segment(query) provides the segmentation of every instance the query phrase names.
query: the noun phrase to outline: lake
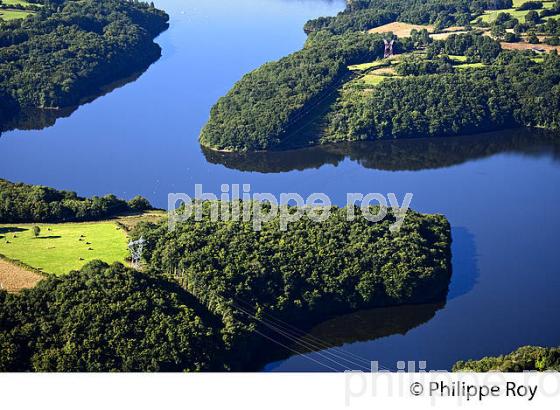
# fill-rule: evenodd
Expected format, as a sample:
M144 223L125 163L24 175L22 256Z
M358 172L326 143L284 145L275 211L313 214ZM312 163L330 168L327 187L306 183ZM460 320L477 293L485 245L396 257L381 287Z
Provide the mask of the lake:
M446 214L453 227L453 277L447 301L438 305L408 306L359 312L318 324L294 350L292 357L265 365L266 371L341 371L375 359L383 368L396 369L399 360L427 361L427 369L449 369L456 360L506 353L526 344L560 346L560 271L558 245L553 240L560 231L560 136L541 131L513 130L478 136L336 145L282 153L242 155L227 155L203 151L198 144L198 134L207 119L212 105L247 71L299 49L305 40L302 25L310 18L335 14L344 7L343 1L307 0L204 0L160 0L155 3L171 14L171 27L157 39L164 56L140 76L58 120L54 126L40 130L18 130L6 132L0 137L0 178L76 191L83 196L111 193L128 198L140 193L157 206L166 207L168 192L194 193L194 184L202 184L205 191L219 193L221 184L251 184L252 192L297 192L305 197L314 192L325 192L337 205L344 205L347 192L413 194L412 207L421 212Z

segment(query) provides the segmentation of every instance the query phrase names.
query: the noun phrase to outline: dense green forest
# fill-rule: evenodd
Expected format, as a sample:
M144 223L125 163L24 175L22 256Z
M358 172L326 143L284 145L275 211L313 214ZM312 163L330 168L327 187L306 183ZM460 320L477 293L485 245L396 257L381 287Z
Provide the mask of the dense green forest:
M348 221L346 208L334 208L326 221L317 224L306 217L290 225L287 231L280 231L278 216L257 233L250 222L211 222L206 205L203 221L182 223L170 232L166 222L159 225L139 225L134 235L144 237L147 241L145 256L149 270L174 277L213 313L221 317L224 324L224 339L232 353L230 367L235 368L260 361L258 345L268 341L261 333L273 338L279 338L267 325L272 318L303 327L333 315L368 307L441 301L445 298L450 278L450 227L445 218L438 215L423 215L410 211L401 230L393 235L389 228L395 218L391 213L383 222L373 223L362 217L360 209L356 209L356 220Z
M295 341L286 332L286 323L303 328L334 315L368 307L437 302L445 299L451 275L450 228L446 218L436 215L423 215L410 211L400 232L391 234L389 227L394 215L380 223L367 222L356 208L356 219L348 222L345 209L337 209L326 222L319 224L305 218L284 232L278 228L278 218L266 224L260 232L255 232L250 223L211 222L208 215L210 204L206 204L203 220L180 223L171 233L166 222L160 224L142 223L132 232L135 237L143 236L147 240L145 274L117 265L109 266L100 262L91 262L80 271L61 277L48 277L36 287L16 295L0 292L0 371L159 371L256 370L261 362Z
M512 1L420 0L359 0L348 2L347 8L339 16L314 20L305 25L309 36L303 50L264 66L247 75L213 107L208 123L201 133L201 145L216 150L242 152L300 147L312 144L373 139L445 136L524 126L557 129L560 125L560 63L557 53L552 53L545 58L536 58L532 51L503 51L499 40L519 41L519 33L526 33L528 41L539 40L535 33L547 33L554 36L559 26L556 19L520 22L506 13L500 13L493 24L485 23L473 31L470 22L488 10L513 8ZM373 76L373 84L357 80L368 77L368 72L352 71L351 64L379 62L383 48L381 35L364 33L366 29L396 21L434 25L436 30L455 25L465 26L464 33L452 34L445 39L435 40L426 32L412 32L411 37L398 39L395 50L399 58L379 66L394 73ZM547 16L560 11L560 6L546 9ZM546 41L555 42L553 36Z
M88 199L78 197L75 192L59 191L49 187L28 185L20 183L16 184L0 178L0 223L86 221L102 219L130 212L140 212L152 208L147 200L139 196L132 199L128 202L117 198L113 195Z
M453 371L458 372L488 372L492 371L501 372L545 371L560 371L560 348L548 348L529 346L525 346L509 354L496 357L488 357L478 360L459 361L453 367Z
M98 93L101 87L146 67L160 57L162 51L153 41L156 35L167 28L168 15L146 3L118 0L85 0L81 1L59 0L37 0L42 6L34 15L27 18L0 22L0 101L0 122L6 122L19 110L26 107L59 108L78 104L82 99Z
M247 75L235 85L233 89L212 108L211 117L201 134L201 144L218 150L247 151L266 150L280 143L294 125L324 98L326 93L336 88L344 75L348 73L347 66L365 60L378 58L383 52L383 42L381 36L371 36L360 32L342 36L335 36L324 32L310 37L303 50L297 52L276 62L267 64Z
M40 371L44 372L107 371L147 371L218 370L219 351L222 345L220 334L220 322L178 285L160 276L137 272L118 264L111 266L98 262L91 262L81 270L59 278L53 276L40 282L37 286L18 295L0 292L0 371Z
M321 142L388 138L406 138L422 136L441 136L471 133L520 126L542 126L548 128L560 128L560 57L556 54L549 54L542 63L536 63L528 56L518 53L502 53L494 64L486 68L449 74L429 75L422 73L417 76L388 80L373 93L365 93L359 90L349 90L344 93L329 116L329 126Z

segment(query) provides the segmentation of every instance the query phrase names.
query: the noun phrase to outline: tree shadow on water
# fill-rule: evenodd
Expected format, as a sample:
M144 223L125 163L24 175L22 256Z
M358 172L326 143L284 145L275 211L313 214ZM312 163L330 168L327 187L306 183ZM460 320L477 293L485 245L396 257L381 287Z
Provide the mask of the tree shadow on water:
M448 297L448 301L467 294L474 288L478 281L479 273L475 237L465 228L459 227L457 228L452 228L452 235L453 239L452 250L452 262L453 270Z

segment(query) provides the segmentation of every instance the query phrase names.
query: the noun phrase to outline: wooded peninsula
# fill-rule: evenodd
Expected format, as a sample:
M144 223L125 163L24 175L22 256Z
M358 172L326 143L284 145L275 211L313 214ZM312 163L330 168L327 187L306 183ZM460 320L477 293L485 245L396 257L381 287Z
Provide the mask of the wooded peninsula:
M201 133L200 142L206 148L223 151L251 151L274 150L335 142L458 135L525 126L557 129L560 125L560 59L557 52L560 32L560 1L540 3L528 8L508 0L494 1L438 0L361 0L348 2L347 8L336 17L319 18L304 25L308 38L303 49L275 62L268 63L246 75L212 108L210 118ZM385 41L396 40L386 56Z
M142 273L118 263L110 265L100 261L89 262L78 271L56 275L48 275L34 287L17 294L0 291L0 371L157 371L256 370L276 354L285 355L294 343L294 328L303 329L332 317L366 308L438 302L446 300L451 274L451 228L445 217L409 211L399 232L389 229L397 218L392 212L381 222L370 222L360 216L361 208L355 208L356 218L349 222L345 208L334 208L327 221L319 224L305 217L281 231L279 216L264 224L261 231L254 231L251 222L213 221L210 216L211 204L205 202L202 220L182 222L171 232L165 219L160 222L141 221L128 233L130 240L145 239ZM3 222L50 220L58 216L52 209L79 210L82 220L98 220L100 208L105 215L112 215L111 206L138 210L142 201L138 199L126 203L113 197L86 199L46 188L4 182L0 186L0 210L10 209L14 201L21 202L20 211L2 214ZM15 246L26 229L11 224L0 236L5 249ZM99 238L89 235L83 239L75 230L74 246L81 246L81 239L97 243ZM36 232L35 242L48 239ZM58 225L49 225L54 233Z
M162 49L152 40L168 27L168 15L150 4L135 1L101 0L72 1L68 0L31 0L20 6L29 12L20 17L6 20L0 17L0 124L8 122L22 110L27 108L56 109L77 105L83 100L99 93L102 87L144 69L160 57Z

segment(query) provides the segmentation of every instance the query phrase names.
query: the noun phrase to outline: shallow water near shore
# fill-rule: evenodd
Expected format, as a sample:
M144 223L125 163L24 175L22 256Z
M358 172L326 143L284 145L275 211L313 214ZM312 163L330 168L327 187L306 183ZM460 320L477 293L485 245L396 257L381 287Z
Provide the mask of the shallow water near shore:
M319 147L284 153L229 155L203 151L198 142L198 134L208 117L211 106L247 71L301 48L305 39L302 27L307 19L335 14L345 6L343 1L307 0L208 0L203 2L188 0L159 0L155 3L171 14L171 28L157 38L164 55L139 78L79 108L47 129L5 132L0 138L0 178L76 191L84 196L112 193L128 199L140 193L157 206L166 208L168 192L184 192L192 196L195 184L202 184L205 192L220 193L220 184L251 184L251 192L297 192L305 197L315 192L325 192L336 205L345 205L347 193L394 192L401 199L408 191L414 194L411 207L421 212L446 214L453 227L453 275L448 299L442 304L373 310L330 320L311 329L312 343L307 350L295 345L291 357L265 366L266 371L338 371L357 367L342 358L350 356L362 363L377 360L382 367L396 369L398 360L427 361L427 369L449 369L456 360L506 353L523 345L560 346L560 328L556 322L560 312L560 273L556 237L560 229L560 136L538 130L511 130L491 134L436 140L389 141Z

